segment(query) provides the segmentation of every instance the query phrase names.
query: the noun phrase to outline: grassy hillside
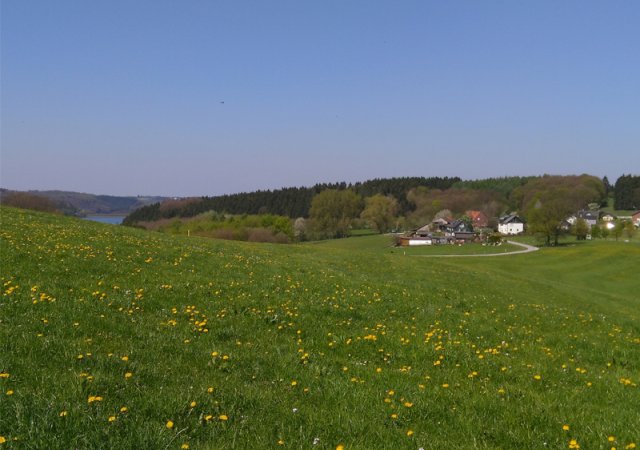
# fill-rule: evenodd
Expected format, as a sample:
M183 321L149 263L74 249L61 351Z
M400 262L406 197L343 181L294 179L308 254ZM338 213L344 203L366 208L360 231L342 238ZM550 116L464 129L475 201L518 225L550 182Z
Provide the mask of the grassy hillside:
M2 208L0 232L0 441L8 448L337 448L439 449L446 448L547 448L620 449L640 445L640 281L637 275L640 247L637 242L598 242L504 257L431 259L382 250L348 239L328 245L266 245L171 236L30 212Z

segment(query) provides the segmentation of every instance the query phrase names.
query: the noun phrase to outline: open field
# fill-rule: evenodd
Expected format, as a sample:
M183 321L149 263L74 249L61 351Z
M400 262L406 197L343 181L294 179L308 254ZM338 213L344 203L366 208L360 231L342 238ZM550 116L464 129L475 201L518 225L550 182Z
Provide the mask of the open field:
M400 254L406 256L416 256L421 255L425 256L446 255L469 255L484 254L507 253L522 250L521 246L513 245L506 243L499 246L484 246L480 244L448 245L412 246L408 247L393 247L393 237L389 235L370 235L368 236L358 236L346 239L338 239L313 242L303 245L310 245L319 246L325 248L342 249L352 251L357 251L394 254Z
M389 237L361 237L316 244L292 245L256 244L167 235L2 207L0 233L0 440L6 448L311 448L414 449L471 448L536 449L545 448L628 449L640 446L640 242L597 241L498 258L411 258L388 246Z

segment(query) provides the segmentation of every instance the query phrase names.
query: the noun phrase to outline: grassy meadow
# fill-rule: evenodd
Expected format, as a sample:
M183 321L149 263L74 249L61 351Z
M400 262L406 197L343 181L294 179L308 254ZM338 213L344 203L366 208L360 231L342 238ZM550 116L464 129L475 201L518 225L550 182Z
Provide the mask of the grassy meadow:
M246 243L162 234L2 207L0 233L0 448L272 449L542 449L547 448L630 449L640 445L640 242L597 241L496 258L422 258L389 247L389 237L369 236L312 244L284 245Z

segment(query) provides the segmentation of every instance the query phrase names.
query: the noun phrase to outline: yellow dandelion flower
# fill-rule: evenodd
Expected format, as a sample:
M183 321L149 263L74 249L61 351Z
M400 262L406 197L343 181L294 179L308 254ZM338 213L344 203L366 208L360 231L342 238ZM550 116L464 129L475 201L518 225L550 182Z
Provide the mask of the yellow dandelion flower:
M6 443L6 438L4 436L0 436L0 444L2 444Z
M193 408L198 404L194 401L193 400L190 404L190 407Z
M113 415L108 417L108 422L114 422L116 420L116 416Z
M129 360L129 357L125 355L126 356L122 356L121 359L121 360L126 362L127 361Z
M404 404L403 405L408 408L410 408L414 405L413 404L412 402L404 402Z
M442 385L443 388L448 388L449 386L449 384L447 383L445 383L443 384Z
M190 447L188 443L184 443L181 445L181 449L189 449Z
M281 439L279 440L278 441L278 445L284 445L284 441Z
M124 406L122 407L121 407L119 411L122 413L124 413L128 412L128 407Z
M10 389L6 391L6 395L9 396L14 394L14 391Z
M59 413L59 417L66 417L68 414L68 412L66 411L62 411Z
M340 444L336 446L336 450L344 450L344 448L345 448L343 444Z
M569 448L572 449L580 449L580 445L578 443L576 439L571 439L569 443Z
M213 387L209 387L207 390L207 392L211 394L212 393L214 392L214 388Z
M410 437L414 434L414 431L410 429L408 430L407 430L406 434L409 438Z
M223 421L227 421L228 420L228 416L224 414L223 414L219 416L219 420Z
M541 375L537 374L533 376L534 379L538 381L541 380Z
M293 380L292 382L291 380L291 386L295 386L297 385L297 381Z
M617 439L613 436L609 436L608 439L609 442L613 442Z
M396 413L392 413L390 417L395 420L399 417L398 416Z
M171 429L174 427L174 422L170 420L169 419L166 423L166 428Z
M132 377L134 375L130 372L126 372L124 376L126 380L127 379L128 379Z
M562 430L567 431L571 430L570 429L569 425L565 424L562 426Z

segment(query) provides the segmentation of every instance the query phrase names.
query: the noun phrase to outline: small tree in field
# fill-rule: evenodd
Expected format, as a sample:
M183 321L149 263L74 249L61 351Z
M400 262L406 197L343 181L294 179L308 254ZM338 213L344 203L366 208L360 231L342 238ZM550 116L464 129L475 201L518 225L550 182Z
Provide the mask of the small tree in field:
M576 222L572 228L572 233L576 236L577 240L586 240L587 234L589 234L589 227L587 223L583 218L579 218ZM593 228L598 228L595 224Z
M615 225L612 231L617 242L620 237L621 237L624 231L625 227L625 222L619 220L615 222Z
M626 237L630 239L633 238L636 232L636 229L632 221L625 221L624 228L624 232Z

